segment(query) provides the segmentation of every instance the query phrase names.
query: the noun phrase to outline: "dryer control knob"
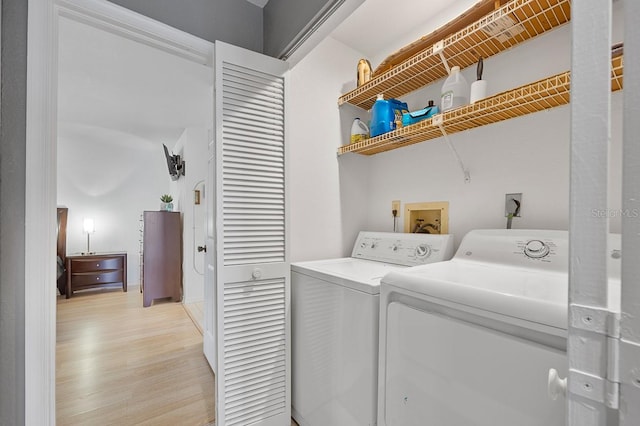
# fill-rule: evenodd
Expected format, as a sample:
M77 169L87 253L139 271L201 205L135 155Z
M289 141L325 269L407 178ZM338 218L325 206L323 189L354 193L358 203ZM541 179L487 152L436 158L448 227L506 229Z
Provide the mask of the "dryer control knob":
M416 247L415 252L418 257L423 258L429 257L431 253L431 249L429 245L427 244L421 244Z
M549 254L550 250L549 246L540 240L532 240L527 242L524 248L524 252L528 257L533 258L541 258L546 256Z

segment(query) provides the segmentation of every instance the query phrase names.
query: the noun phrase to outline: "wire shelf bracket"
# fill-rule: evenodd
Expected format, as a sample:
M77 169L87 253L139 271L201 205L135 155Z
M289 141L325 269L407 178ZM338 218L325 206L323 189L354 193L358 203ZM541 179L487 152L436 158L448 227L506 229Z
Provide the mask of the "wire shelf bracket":
M444 139L454 155L463 173L465 183L470 183L470 174L468 170L465 166L460 156L455 147L450 140L446 131L443 125L443 119L442 114L438 114L432 117L432 124L438 127L442 134Z
M432 50L434 55L437 54L440 58L447 72L447 76L451 74L451 70L446 58L445 59L444 52L444 40L439 41L433 45Z

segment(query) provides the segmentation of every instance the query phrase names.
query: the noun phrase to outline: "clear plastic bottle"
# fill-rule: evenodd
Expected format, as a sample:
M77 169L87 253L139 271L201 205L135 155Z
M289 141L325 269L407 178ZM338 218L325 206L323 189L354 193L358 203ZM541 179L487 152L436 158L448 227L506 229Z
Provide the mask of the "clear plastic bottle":
M460 72L459 66L455 66L451 68L451 72L449 76L445 81L442 87L441 94L441 109L443 112L449 110L465 105L469 103L469 86L465 78Z

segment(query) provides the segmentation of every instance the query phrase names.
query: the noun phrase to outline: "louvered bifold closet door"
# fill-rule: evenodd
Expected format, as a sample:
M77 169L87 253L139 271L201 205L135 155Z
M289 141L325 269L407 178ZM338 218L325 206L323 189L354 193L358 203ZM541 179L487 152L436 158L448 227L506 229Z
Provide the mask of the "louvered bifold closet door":
M216 42L216 212L216 271L218 364L216 380L216 425L221 426L244 425L289 425L290 421L289 278L289 266L287 260L285 161L285 81L287 63L222 43Z

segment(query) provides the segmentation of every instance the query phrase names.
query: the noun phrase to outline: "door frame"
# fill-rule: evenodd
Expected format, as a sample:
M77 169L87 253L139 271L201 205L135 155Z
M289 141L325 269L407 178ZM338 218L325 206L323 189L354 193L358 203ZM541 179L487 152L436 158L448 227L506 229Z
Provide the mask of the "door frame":
M55 272L57 165L57 137L58 21L60 17L66 17L193 61L213 67L213 45L215 44L104 0L28 0L27 112L25 182L25 240L24 361L25 425L55 425L55 387L56 311Z

